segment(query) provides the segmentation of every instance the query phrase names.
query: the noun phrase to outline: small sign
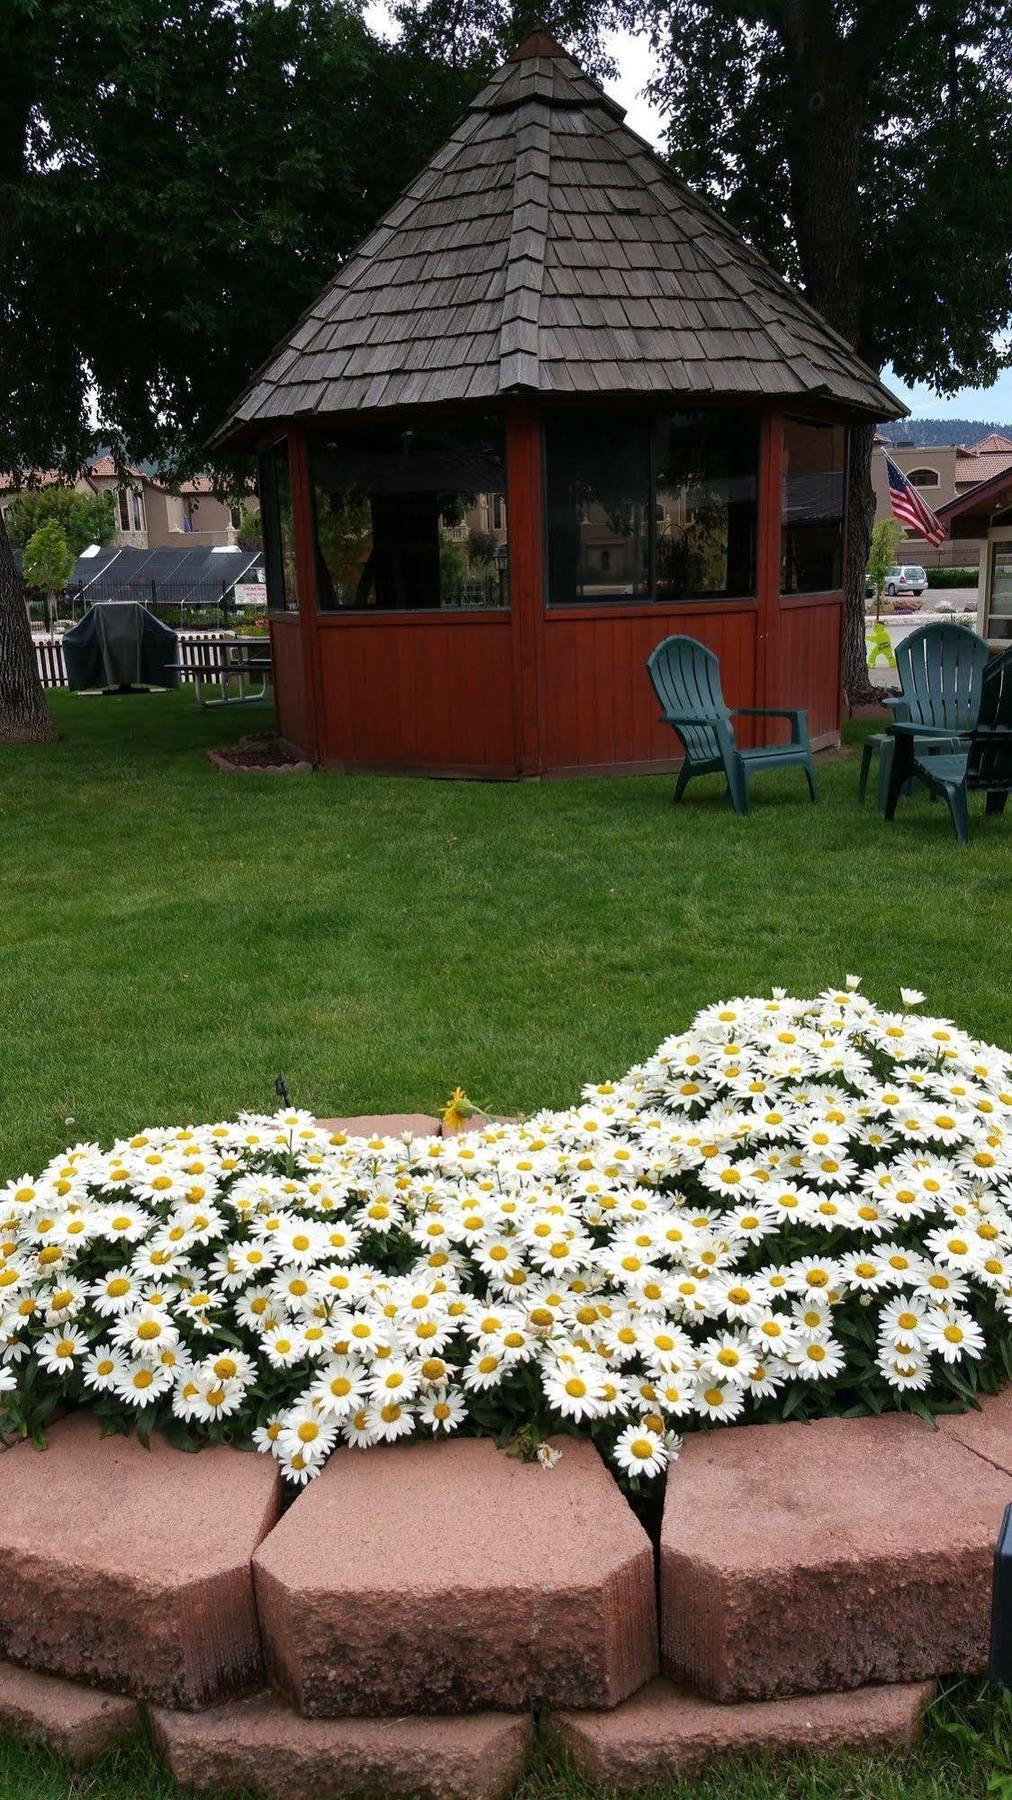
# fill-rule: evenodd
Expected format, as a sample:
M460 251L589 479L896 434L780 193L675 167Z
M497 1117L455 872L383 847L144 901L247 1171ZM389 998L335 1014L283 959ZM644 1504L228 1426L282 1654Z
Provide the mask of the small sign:
M236 605L262 608L266 608L267 602L267 591L265 582L237 582L234 587Z

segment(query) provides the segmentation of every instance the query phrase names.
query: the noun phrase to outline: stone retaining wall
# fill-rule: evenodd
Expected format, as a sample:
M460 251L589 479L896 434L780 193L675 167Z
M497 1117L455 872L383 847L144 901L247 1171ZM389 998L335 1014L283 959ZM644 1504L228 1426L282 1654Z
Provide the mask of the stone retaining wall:
M219 1446L189 1456L159 1439L104 1438L89 1414L59 1420L43 1454L25 1441L0 1456L0 1731L35 1737L81 1762L137 1731L146 1707L156 1741L178 1780L208 1793L243 1786L285 1800L365 1788L442 1800L496 1800L512 1791L532 1752L536 1716L548 1741L594 1779L625 1788L693 1770L735 1749L875 1749L913 1740L936 1677L986 1665L993 1545L1012 1486L1012 1389L974 1413L928 1425L909 1415L695 1432L668 1473L659 1556L592 1445L564 1437L554 1469L505 1458L488 1439L339 1451L285 1510L279 1471L269 1458ZM334 1121L371 1132L401 1128L408 1120Z

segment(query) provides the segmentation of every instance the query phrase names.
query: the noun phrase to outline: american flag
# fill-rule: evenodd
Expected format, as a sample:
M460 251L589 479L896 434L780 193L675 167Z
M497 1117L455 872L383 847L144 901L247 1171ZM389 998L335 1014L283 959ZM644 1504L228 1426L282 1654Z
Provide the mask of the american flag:
M946 529L922 498L903 472L887 455L886 462L892 511L897 520L907 526L934 546L940 543L946 536Z

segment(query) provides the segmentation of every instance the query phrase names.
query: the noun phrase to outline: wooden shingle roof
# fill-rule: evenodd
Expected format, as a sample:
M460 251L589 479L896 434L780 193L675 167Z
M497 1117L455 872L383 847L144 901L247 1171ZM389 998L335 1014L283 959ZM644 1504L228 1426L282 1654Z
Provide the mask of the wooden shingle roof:
M242 394L214 440L220 445L280 421L310 415L491 398L506 393L723 395L829 399L876 418L894 417L906 410L843 340L706 202L700 200L624 122L624 110L551 39L537 32L497 71L448 140L354 253Z

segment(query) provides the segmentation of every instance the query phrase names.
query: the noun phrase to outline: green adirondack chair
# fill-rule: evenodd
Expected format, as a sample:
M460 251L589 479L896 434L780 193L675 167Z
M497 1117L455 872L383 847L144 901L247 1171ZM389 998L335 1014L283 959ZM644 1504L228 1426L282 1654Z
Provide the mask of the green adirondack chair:
M751 775L762 770L801 767L805 772L812 803L818 803L818 791L805 709L759 708L728 708L723 698L718 657L695 639L677 635L664 639L650 655L647 666L652 685L662 708L661 720L675 730L686 752L674 790L674 803L680 801L689 780L696 774L724 773L732 808L739 814L749 813L749 782ZM732 717L778 717L791 721L790 742L753 749L739 749L734 736Z
M987 665L983 673L978 717L972 728L954 740L947 722L931 727L920 722L896 721L889 729L894 747L885 811L886 820L893 821L898 800L911 778L921 780L933 794L946 800L958 840L965 844L969 837L968 793L984 791L987 815L1001 815L1012 787L1012 647Z
M897 721L927 726L925 742L938 739L939 729L947 727L957 753L959 735L970 730L978 720L983 676L990 655L987 642L964 626L942 623L922 627L907 636L896 648L896 666L901 688L901 696L886 700ZM879 807L884 811L889 789L895 739L889 733L866 742L859 783L859 802L864 799L872 750L879 748ZM920 779L915 769L908 779Z

